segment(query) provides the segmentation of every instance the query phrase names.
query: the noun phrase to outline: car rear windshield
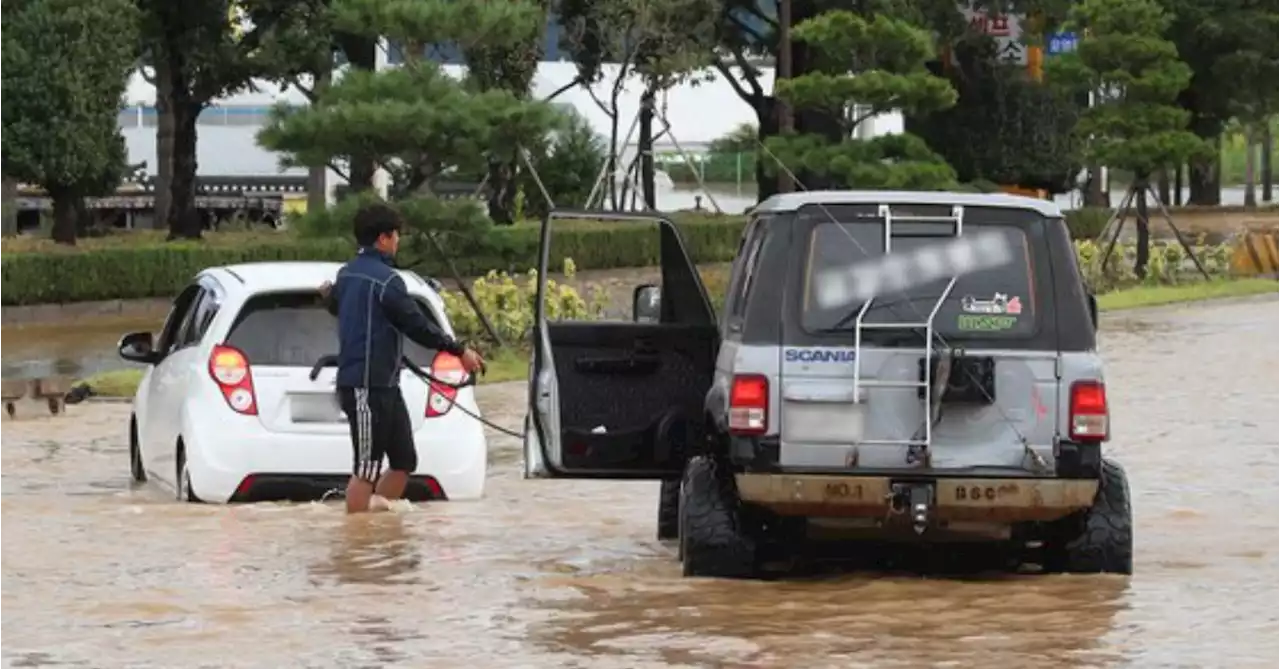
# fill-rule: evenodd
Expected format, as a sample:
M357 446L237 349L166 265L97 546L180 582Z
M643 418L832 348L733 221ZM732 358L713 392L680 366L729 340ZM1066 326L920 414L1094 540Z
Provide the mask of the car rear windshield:
M1010 225L985 225L965 221L965 237L981 232L1002 239L1011 253L1009 261L993 268L976 270L959 276L952 291L934 319L935 331L945 337L976 338L1022 338L1036 332L1036 301L1027 236L1021 228ZM858 265L884 258L883 223L870 221L854 223L823 222L814 227L809 240L806 278L804 286L802 326L809 332L853 329L857 310L863 306L865 299L837 304L819 304L814 287L816 276L830 275L831 271L856 273ZM889 291L874 297L864 319L865 323L923 323L948 283L950 275L896 291ZM915 253L932 246L945 244L952 239L944 236L897 236L907 225L898 223L892 243L893 253L915 260ZM904 332L869 330L869 340L903 337ZM916 224L916 233L930 232L926 225Z
M249 299L239 313L227 339L227 344L242 350L252 365L312 367L322 356L338 354L337 321L325 308L317 292L279 292L257 295ZM406 339L404 346L404 354L417 365L425 367L430 364L435 354ZM432 313L425 305L419 304L425 313L434 320Z

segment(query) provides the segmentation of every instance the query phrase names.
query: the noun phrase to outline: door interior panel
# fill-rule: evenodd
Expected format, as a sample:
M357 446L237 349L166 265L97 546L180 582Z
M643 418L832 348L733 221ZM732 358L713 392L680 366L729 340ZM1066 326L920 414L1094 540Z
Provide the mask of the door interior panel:
M718 333L714 325L639 323L564 322L547 324L558 382L563 466L583 470L660 469L682 463L685 444L696 443L702 436L704 400L713 379Z

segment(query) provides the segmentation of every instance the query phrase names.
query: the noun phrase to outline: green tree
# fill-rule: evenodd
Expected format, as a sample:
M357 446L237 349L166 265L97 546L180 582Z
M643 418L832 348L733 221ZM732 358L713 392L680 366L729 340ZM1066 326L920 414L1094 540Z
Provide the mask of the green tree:
M282 52L263 43L277 33L277 20L286 14L263 10L252 0L234 4L225 0L136 0L141 16L141 37L145 75L156 88L157 123L157 215L166 219L171 238L200 238L203 224L195 203L197 164L197 117L213 100L246 87L255 77L274 78L283 65L275 60Z
M523 31L515 34L508 40L477 40L464 45L462 51L468 67L467 76L469 84L479 91L499 90L508 92L520 99L528 99L542 52L543 42L542 36L546 26L546 0L537 0L532 4L536 12L536 20L525 21ZM486 178L489 199L488 206L490 219L500 224L515 223L515 209L523 165L519 155L519 148L514 146L489 156ZM542 199L541 191L523 192L527 195Z
M1280 102L1276 83L1280 70L1277 66L1277 42L1275 38L1278 27L1276 8L1272 5L1269 12L1240 12L1227 19L1242 48L1219 59L1213 68L1219 77L1240 82L1240 88L1232 92L1228 107L1240 124L1245 139L1246 157L1245 205L1256 206L1257 156L1258 145ZM1264 156L1264 160L1270 162L1270 156Z
M1000 62L999 45L994 39L953 20L962 16L954 6L948 9L950 15L932 20L948 44L946 65L941 60L930 67L945 76L959 94L955 106L924 115L907 115L906 130L918 134L955 169L961 182L982 182L1042 189L1058 194L1075 189L1075 180L1082 167L1081 142L1074 130L1082 104L1079 97L1035 80L1024 66ZM1035 41L1046 22L1041 11L1032 18L1020 16L1024 41Z
M607 160L608 150L604 140L572 105L556 109L563 119L558 129L545 138L530 141L526 146L537 174L555 204L562 207L581 207L586 201L598 175ZM523 198L522 214L527 217L541 217L550 211L533 174L523 169L520 173L520 192Z
M559 47L570 55L577 68L577 82L589 88L605 79L605 64L618 64L605 100L591 94L594 102L610 119L609 155L607 161L606 197L612 208L620 208L626 197L626 186L619 192L616 176L639 169L646 202L654 205L652 144L667 128L655 135L654 130L658 94L687 80L710 62L719 0L560 0L555 7L563 28ZM637 161L627 168L619 164L620 155L631 135L622 138L620 101L628 81L636 77L643 86L638 113Z
M136 61L137 14L131 0L7 0L3 6L3 131L0 135L5 176L42 186L53 200L54 214L53 238L60 243L75 244L78 226L85 218L84 197L106 194L115 188L125 169L126 154L117 119L129 72Z
M1190 81L1179 93L1178 104L1189 113L1189 129L1204 140L1217 143L1230 119L1230 111L1227 107L1234 79L1219 80L1213 71L1216 61L1236 48L1235 36L1227 34L1217 24L1217 18L1230 10L1230 5L1238 4L1237 0L1161 0L1171 19L1164 36L1173 41L1181 58L1191 67ZM1220 157L1210 152L1191 160L1188 168L1189 204L1215 205L1221 202Z
M757 148L757 129L755 125L750 123L741 123L732 130L711 142L708 147L708 153L719 154L754 153Z
M798 109L818 110L836 117L838 124L837 140L815 133L770 138L766 146L809 187L936 189L954 185L954 171L918 137L909 134L853 139L859 125L875 115L895 110L919 113L944 108L954 103L957 95L946 80L932 75L925 66L935 55L931 35L905 20L877 12L872 19L852 12L839 10L825 13L794 26L793 38L808 47L813 68L809 73L775 83L776 94ZM770 160L765 169L776 169Z
M314 104L302 109L279 108L257 137L264 147L281 152L289 165L324 165L340 158L352 164L368 161L387 170L393 179L387 196L399 202L420 231L474 234L489 222L473 201L443 201L431 196L433 184L452 173L481 173L493 156L507 156L516 147L546 135L558 117L549 105L529 101L499 87L481 91L471 84L453 77L438 64L421 57L420 45L453 43L466 49L480 43L510 45L528 36L530 22L539 21L540 10L534 2L495 3L456 3L446 0L385 2L377 0L334 0L331 9L335 29L357 35L381 35L405 47L405 65L378 72L352 69L326 89L318 92Z
M1191 80L1191 69L1179 59L1176 46L1162 36L1172 20L1155 0L1085 0L1072 11L1071 25L1083 36L1076 51L1053 60L1045 67L1048 78L1076 91L1095 92L1095 104L1082 113L1076 130L1084 140L1086 157L1097 163L1132 172L1137 211L1138 245L1135 273L1144 277L1149 256L1149 231L1147 201L1149 179L1158 170L1180 164L1191 158L1204 155L1207 147L1197 136L1187 130L1190 114L1176 105L1177 96Z

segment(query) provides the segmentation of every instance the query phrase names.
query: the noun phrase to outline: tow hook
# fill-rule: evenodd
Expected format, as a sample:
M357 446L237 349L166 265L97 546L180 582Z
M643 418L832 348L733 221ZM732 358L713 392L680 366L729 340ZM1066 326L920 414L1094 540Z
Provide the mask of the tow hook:
M891 489L892 493L891 507L894 513L901 513L909 511L913 528L918 535L923 534L929 523L929 514L934 502L934 490L932 485L927 483L894 483Z

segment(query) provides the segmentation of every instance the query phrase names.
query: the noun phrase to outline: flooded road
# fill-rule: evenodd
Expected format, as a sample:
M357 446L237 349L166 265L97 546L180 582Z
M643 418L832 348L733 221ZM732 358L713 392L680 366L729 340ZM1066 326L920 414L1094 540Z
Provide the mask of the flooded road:
M398 513L346 519L337 506L315 504L226 507L179 505L157 487L130 488L127 471L126 404L90 404L71 407L69 416L5 422L2 459L4 665L14 667L592 667L628 669L647 667L1275 667L1277 645L1277 340L1280 334L1274 297L1233 303L1185 306L1105 317L1103 341L1115 429L1109 453L1125 464L1131 477L1137 530L1134 577L1022 576L951 579L862 572L748 583L681 579L672 547L654 540L657 484L521 481L516 440L491 434L491 471L485 501L422 506ZM521 384L482 387L482 405L499 424L516 424L523 412Z

